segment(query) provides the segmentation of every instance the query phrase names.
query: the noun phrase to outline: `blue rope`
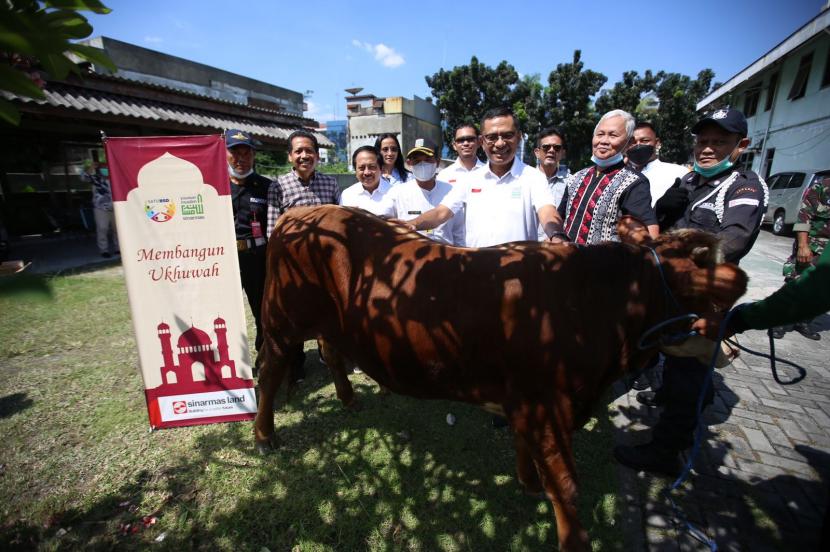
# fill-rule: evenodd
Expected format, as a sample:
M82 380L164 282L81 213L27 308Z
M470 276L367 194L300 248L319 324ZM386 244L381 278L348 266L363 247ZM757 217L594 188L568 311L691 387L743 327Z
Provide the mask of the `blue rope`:
M692 468L701 448L705 426L702 419L702 414L704 398L712 383L715 365L726 330L733 315L739 309L733 308L725 316L720 326L717 338L703 386L697 400L696 408L697 424L692 450L679 476L668 488L664 490L664 494L668 500L676 517L683 523L691 536L708 547L713 552L718 550L717 543L687 519L670 494L682 485L688 478Z
M663 491L670 504L676 519L683 523L691 536L708 547L710 551L717 552L718 548L717 543L692 523L688 519L671 496L672 491L678 489L688 478L694 463L701 449L705 426L702 419L702 415L704 398L711 385L718 355L731 317L745 305L740 305L728 311L721 323L706 376L696 404L697 427L691 452L681 472L675 481ZM806 371L803 367L782 359L776 359L771 329L768 333L770 344L770 355L754 351L731 341L737 347L751 354L769 359L774 378L779 384L786 385L797 383L805 377ZM657 345L675 343L699 334L695 331L689 331L662 336L651 342L645 343L646 338L664 327L682 320L696 320L700 316L691 313L667 319L653 326L644 332L638 342L638 349L648 349ZM649 248L656 261L656 265L663 283L665 295L673 302L679 312L683 310L671 291L667 281L658 255L653 248ZM782 381L777 374L776 361L795 367L800 374L787 382Z

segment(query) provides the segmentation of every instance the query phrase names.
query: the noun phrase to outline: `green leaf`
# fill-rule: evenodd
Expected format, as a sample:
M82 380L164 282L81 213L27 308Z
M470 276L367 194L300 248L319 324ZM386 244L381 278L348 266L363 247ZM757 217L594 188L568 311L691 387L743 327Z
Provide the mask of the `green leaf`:
M63 40L72 39L80 39L85 38L91 34L93 29L85 17L75 12L69 11L61 10L48 13L43 17L43 24L59 35Z
M47 6L62 9L88 11L100 14L107 14L113 11L98 0L47 0L43 3Z
M117 67L107 55L104 50L86 45L76 44L72 44L68 50L75 53L81 57L97 65L99 65L113 72L117 71Z
M20 119L20 114L16 107L10 102L0 97L0 120L15 126L19 125Z

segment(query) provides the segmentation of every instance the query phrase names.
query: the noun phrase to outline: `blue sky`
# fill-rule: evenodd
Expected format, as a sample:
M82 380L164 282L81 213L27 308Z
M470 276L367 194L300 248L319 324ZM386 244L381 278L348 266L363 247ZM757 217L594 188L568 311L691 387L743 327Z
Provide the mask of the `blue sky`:
M599 0L566 0L495 2L465 0L367 3L365 8L358 3L319 0L315 2L186 0L103 0L113 11L106 16L89 15L96 36L104 35L248 76L301 92L312 90L309 115L321 121L345 117L344 88L359 86L379 96L429 96L424 76L467 63L473 55L491 67L506 59L522 74L540 73L543 83L558 63L570 62L575 49L581 49L585 67L606 74L609 88L627 70L662 70L694 75L707 66L716 72L716 81L725 81L762 55L816 15L827 0L630 0L626 2Z

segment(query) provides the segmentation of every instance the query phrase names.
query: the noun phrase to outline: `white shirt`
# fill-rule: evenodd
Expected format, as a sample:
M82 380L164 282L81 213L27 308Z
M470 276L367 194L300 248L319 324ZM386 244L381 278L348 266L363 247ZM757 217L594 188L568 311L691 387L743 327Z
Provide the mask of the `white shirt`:
M510 170L500 178L491 171L489 165L472 173L457 184L441 203L456 213L466 206L465 243L467 247L486 247L514 241L534 241L538 239L537 228L539 223L537 213L538 209L545 205L555 206L552 194L544 174L536 169L525 164L516 156Z
M676 179L685 176L689 171L685 166L668 163L656 159L647 164L640 172L649 179L650 187L650 191L652 199L652 208L656 203L674 183Z
M397 168L393 168L392 172L387 180L386 177L382 176L382 179L386 179L388 182L390 187L394 187L409 180L415 178L409 173L403 173L406 175L406 179L402 179L400 174Z
M356 207L361 208L378 216L392 216L392 211L391 204L386 198L387 194L391 188L390 184L382 177L378 186L374 191L370 193L364 188L362 183L358 182L343 190L341 194L340 201L340 206Z
M448 183L451 185L455 185L458 180L463 177L486 166L487 165L477 158L476 159L476 163L472 169L468 169L457 159L450 165L438 172L437 179Z
M405 221L413 219L425 212L437 207L451 190L452 186L446 182L437 179L432 190L425 190L418 185L417 180L413 177L406 182L393 187L386 197L392 205L394 217ZM431 230L421 231L422 234L435 240L452 245L465 246L464 233L464 214L463 209L446 222Z

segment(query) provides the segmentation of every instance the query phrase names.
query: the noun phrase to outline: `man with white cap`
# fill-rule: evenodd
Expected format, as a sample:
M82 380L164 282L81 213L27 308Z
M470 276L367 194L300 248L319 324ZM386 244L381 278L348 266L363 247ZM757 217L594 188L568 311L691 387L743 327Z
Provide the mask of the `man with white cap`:
M387 197L393 216L402 221L410 220L439 205L452 189L452 185L436 176L439 157L437 145L428 138L418 138L405 158L413 177L406 182L392 188ZM424 235L438 241L452 245L464 246L464 216L462 212L435 228L422 231Z

